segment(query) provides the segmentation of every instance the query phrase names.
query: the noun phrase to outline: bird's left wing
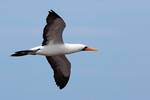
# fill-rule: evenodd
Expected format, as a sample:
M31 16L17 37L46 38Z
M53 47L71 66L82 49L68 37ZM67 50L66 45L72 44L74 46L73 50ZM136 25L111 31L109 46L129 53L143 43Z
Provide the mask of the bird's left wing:
M66 85L68 83L71 71L71 64L65 56L66 55L60 55L58 56L46 56L46 57L52 68L54 72L54 78L57 85L60 89L64 88Z

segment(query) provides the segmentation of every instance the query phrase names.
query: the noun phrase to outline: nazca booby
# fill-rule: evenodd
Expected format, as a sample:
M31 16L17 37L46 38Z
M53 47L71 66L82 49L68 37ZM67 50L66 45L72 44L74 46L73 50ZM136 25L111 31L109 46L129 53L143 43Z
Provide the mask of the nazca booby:
M66 25L63 19L57 14L52 10L50 10L48 15L46 19L46 23L47 23L45 27L44 26L43 37L43 41L41 46L38 46L30 49L18 51L11 55L11 56L16 57L28 55L41 55L46 56L47 61L48 61L52 68L54 72L54 78L57 85L60 89L64 88L68 82L70 76L71 70L71 64L67 58L66 58L65 54L69 54L82 51L96 51L96 49L95 48L91 48L86 45L82 44L74 44L64 43L63 41L62 34L64 29Z

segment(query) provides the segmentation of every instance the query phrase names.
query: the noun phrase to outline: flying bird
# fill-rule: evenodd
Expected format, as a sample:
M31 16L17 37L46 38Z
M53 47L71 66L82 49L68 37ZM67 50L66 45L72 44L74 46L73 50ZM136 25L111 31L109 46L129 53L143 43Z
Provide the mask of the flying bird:
M16 57L28 55L41 55L45 56L48 62L51 66L53 70L54 74L54 78L57 86L61 89L63 89L67 84L68 83L71 71L71 64L67 58L66 58L65 54L69 54L82 51L96 51L96 49L95 48L91 48L86 45L82 44L76 44L64 43L63 41L62 34L64 29L66 25L63 19L57 14L52 10L50 10L48 15L46 19L46 26L44 27L43 34L43 41L41 46L39 46L29 49L18 51L11 55L11 56Z

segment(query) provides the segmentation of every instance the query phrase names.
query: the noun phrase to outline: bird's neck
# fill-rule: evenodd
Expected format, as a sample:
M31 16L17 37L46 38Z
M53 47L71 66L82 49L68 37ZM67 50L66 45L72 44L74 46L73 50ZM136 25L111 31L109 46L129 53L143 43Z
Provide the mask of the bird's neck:
M65 43L64 45L66 50L66 54L69 54L82 51L82 50L84 47L84 45L82 44L75 44Z

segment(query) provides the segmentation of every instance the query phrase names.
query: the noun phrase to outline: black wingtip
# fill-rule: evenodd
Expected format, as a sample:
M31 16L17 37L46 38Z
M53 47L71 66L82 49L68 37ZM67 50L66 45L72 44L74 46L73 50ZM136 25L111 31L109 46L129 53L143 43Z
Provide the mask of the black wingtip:
M52 10L48 11L50 15L50 13L55 13L56 15L56 12L55 11L51 9Z
M61 90L65 87L59 87L60 91Z
M52 10L51 10L47 12L49 12L50 13L54 11Z
M49 12L48 10L49 14L50 15L61 18L55 11L51 9Z
M54 12L52 9L48 12Z
M63 86L58 86L60 90L61 90L67 85Z
M61 77L61 79L59 80L55 80L56 84L59 88L60 89L61 89L65 88L69 80L69 77Z

